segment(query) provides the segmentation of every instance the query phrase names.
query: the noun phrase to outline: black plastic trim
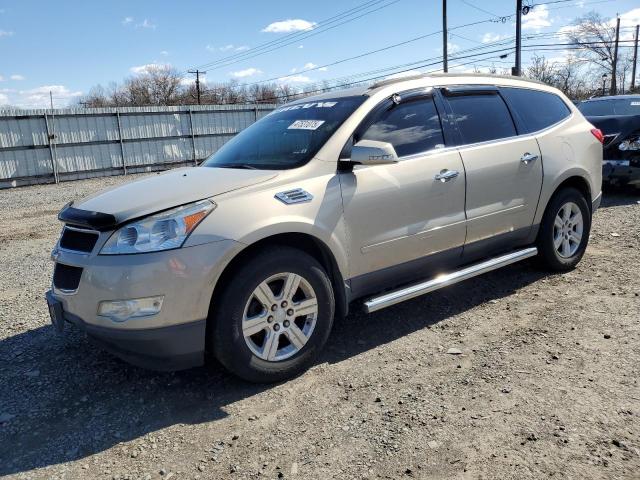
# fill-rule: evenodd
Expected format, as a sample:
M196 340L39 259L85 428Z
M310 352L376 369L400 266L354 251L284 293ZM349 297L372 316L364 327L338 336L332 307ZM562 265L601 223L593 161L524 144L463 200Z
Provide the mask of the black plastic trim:
M161 371L175 371L205 365L205 340L206 320L203 320L165 327L146 329L120 329L101 327L89 324L79 317L68 312L64 312L65 320L83 330L93 342L109 352L129 363L144 368Z
M480 86L464 86L442 87L441 90L444 96L455 96L478 95L494 95L499 93L499 90L497 86L487 85Z
M77 209L70 203L61 210L58 215L58 219L65 223L93 228L99 231L105 231L113 229L118 223L116 217L113 215L100 212Z

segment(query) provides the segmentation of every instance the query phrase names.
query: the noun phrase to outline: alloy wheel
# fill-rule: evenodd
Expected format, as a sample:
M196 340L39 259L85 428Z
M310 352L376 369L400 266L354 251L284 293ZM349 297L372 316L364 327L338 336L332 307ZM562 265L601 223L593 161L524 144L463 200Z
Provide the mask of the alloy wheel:
M553 235L553 239L554 247L559 256L563 258L570 258L577 252L580 246L582 239L584 227L584 220L580 209L576 203L572 202L566 202L559 210L554 220Z
M247 345L254 355L264 360L273 362L282 361L296 354L306 345L314 330L318 315L318 301L315 293L309 282L301 276L294 273L286 272L271 276L259 284L251 294L244 309L242 324L242 332Z

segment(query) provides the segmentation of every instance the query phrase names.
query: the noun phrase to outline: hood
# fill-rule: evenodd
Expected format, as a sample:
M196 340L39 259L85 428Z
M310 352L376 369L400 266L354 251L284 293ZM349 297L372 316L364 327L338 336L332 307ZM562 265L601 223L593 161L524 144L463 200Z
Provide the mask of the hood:
M276 177L277 173L267 171L221 168L198 167L176 169L136 181L101 192L73 203L73 209L103 214L114 218L116 223L120 223L174 207L204 199L263 182Z

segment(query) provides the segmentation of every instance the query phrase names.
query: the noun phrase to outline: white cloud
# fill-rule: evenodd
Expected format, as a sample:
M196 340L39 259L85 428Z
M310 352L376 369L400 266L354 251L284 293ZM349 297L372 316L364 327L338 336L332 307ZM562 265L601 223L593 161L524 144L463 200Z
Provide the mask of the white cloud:
M0 81L4 81L4 78L1 74L0 77Z
M157 25L145 18L141 23L136 24L136 28L152 29L155 30L157 26Z
M19 91L19 95L15 98L13 103L18 106L28 108L46 108L50 106L50 91L52 94L55 107L60 107L67 106L69 102L82 95L82 91L71 91L66 87L62 85L46 85L32 89Z
M230 75L236 78L243 78L261 74L263 72L262 71L256 68L251 67L244 70L237 71L233 72L230 73Z
M310 70L314 69L318 71L327 71L329 67L319 67L318 69L318 65L312 62L307 62L300 68L295 67L290 70L290 73L295 73L300 71Z
M25 79L24 75L14 74L10 76L10 79L14 81L21 81Z
M134 18L129 16L126 17L125 16L121 22L124 26L125 25L132 23L134 20Z
M279 33L286 33L290 32L310 30L315 27L316 23L301 19L289 19L287 20L274 22L270 24L262 30L262 32Z
M507 38L507 35L503 35L491 32L486 32L482 37L482 43L489 43L498 41Z
M452 42L447 42L447 49L449 54L454 53L460 50L460 46L459 45Z
M282 77L278 79L278 80L283 83L308 83L312 81L308 76L302 75L292 75L294 76Z
M636 8L620 15L621 27L634 27L638 24L640 24L640 8ZM635 36L630 28L626 36L630 39ZM612 18L610 22L612 26L616 24L616 20ZM625 35L621 33L621 37Z
M196 79L195 75L189 75L191 76L187 76L183 77L180 81L180 84L187 87L195 84ZM207 79L205 74L200 74L199 79L200 77L200 82L201 84L205 84L207 83Z
M521 18L523 18L522 29L530 29L539 30L543 28L551 26L552 22L549 18L549 11L546 5L542 4L536 6L526 15Z
M130 68L131 72L136 75L143 74L156 69L165 69L173 67L171 64L149 63L151 64L147 64L138 66L134 66Z
M14 35L14 32L12 31L7 31L0 29L0 38L5 37L9 37Z
M302 44L297 47L299 49L303 49L304 48L304 44L303 46Z
M219 51L222 52L226 52L231 51L240 52L245 51L250 49L250 47L246 45L241 45L237 46L232 44L228 44L228 45L217 47L211 45L207 45L205 48L210 51L213 52Z
M160 55L164 56L168 56L169 54L169 52L165 50L161 50L163 51L160 51Z
M9 103L9 98L7 95L0 93L0 105L8 105Z

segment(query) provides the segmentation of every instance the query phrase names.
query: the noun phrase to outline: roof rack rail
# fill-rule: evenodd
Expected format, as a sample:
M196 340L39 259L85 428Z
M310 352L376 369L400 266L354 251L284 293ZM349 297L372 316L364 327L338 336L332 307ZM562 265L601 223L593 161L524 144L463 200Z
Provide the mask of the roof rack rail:
M389 85L406 81L430 77L442 77L446 78L455 77L464 77L471 78L476 77L489 78L508 79L545 85L545 83L537 80L508 75L501 75L481 73L432 73L430 74L425 73L421 74L417 74L398 77L385 79L371 85L367 90L371 90Z

